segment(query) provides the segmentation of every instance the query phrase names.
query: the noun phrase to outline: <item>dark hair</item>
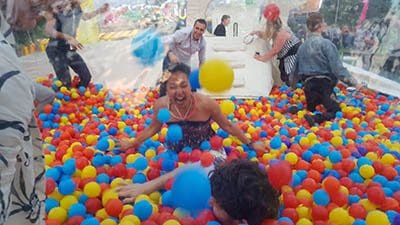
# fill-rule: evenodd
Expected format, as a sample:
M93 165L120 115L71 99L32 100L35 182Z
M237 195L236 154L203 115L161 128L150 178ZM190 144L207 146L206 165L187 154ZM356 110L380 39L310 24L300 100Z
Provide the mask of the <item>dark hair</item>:
M230 19L230 16L228 15L223 15L221 19L221 23L222 22L225 20Z
M308 27L309 31L314 32L318 29L319 29L321 25L323 22L323 17L319 14L321 13L311 13L307 19L306 25L307 23L307 29Z
M190 73L190 67L183 63L179 63L177 64L176 64L172 66L168 69L171 74L178 73L176 72L181 72L187 75L191 74Z
M245 219L249 225L259 225L266 219L274 219L278 216L279 202L279 193L270 184L266 172L261 170L257 163L245 160L235 160L223 164L217 167L211 174L210 178L212 195L220 206L220 207L224 209L232 219L239 220Z
M204 24L207 28L207 23L205 19L196 19L194 23L194 26L197 22L198 23Z

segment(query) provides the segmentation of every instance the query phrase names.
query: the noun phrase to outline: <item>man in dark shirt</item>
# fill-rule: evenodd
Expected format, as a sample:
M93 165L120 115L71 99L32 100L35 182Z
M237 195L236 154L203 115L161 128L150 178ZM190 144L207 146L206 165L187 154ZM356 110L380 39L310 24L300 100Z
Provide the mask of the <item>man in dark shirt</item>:
M221 19L221 23L218 25L217 26L214 31L214 35L217 36L226 36L226 31L225 27L230 23L230 16L228 15L223 15Z

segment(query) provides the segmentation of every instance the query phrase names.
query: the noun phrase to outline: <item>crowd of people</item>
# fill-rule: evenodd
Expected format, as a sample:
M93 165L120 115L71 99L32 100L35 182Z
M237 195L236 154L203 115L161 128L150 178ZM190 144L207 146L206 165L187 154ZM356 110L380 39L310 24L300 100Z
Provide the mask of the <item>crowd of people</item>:
M29 203L39 203L43 201L43 162L27 164L32 167L26 167L23 160L16 160L24 154L27 160L44 158L32 156L44 154L39 145L35 145L38 133L34 118L34 101L39 101L38 111L42 108L42 104L50 103L54 97L53 91L34 82L24 73L10 44L1 32L0 37L0 131L1 205L0 224L39 224L44 217L41 210L34 209L40 205L25 205ZM279 15L271 13L280 9L273 4L265 7L272 11L263 11L267 21L266 30L252 32L260 37L273 42L273 48L264 54L254 56L255 60L268 61L277 56L280 63L281 79L289 85L295 80L303 83L308 111L315 111L317 105L322 104L328 111L324 114L309 115L305 117L310 126L333 119L340 108L333 91L339 80L349 85L362 88L343 66L336 45L323 37L324 23L322 16L317 13L310 15L307 20L307 27L311 34L309 38L303 43L289 30L284 29ZM197 19L192 27L176 31L171 41L163 63L164 74L161 80L160 96L153 106L155 117L162 107L168 109L172 116L167 125L180 125L183 135L182 141L165 143L168 148L177 153L185 147L198 148L200 143L211 138L215 134L210 123L214 121L229 134L238 138L243 145L257 151L265 151L265 146L261 143L255 143L223 115L217 101L192 90L189 80L191 56L198 52L200 67L205 61L205 40L203 36L207 26L206 20ZM214 149L210 152L215 156L214 171L211 176L212 196L210 203L216 217L224 225L246 223L253 225L258 225L267 219L275 219L278 215L279 200L278 190L274 190L269 183L265 171L261 171L256 163L244 161L225 162L226 154L224 149ZM71 87L70 67L80 76L79 86L87 87L91 79L91 75L85 63L76 51L83 47L75 38L76 28L80 19L89 19L108 10L107 3L94 12L84 13L76 0L57 2L50 3L45 15L47 22L46 29L51 39L47 49L47 53L58 78L67 88ZM145 184L123 184L118 188L118 192L125 202L133 202L138 195L162 189L169 178L176 176L184 167L180 167ZM154 118L150 125L136 136L134 140L121 139L118 144L121 150L136 149L147 139L160 131L162 123ZM255 187L263 187L249 192L249 196L229 195L242 188L241 186ZM17 202L21 200L18 195L32 196L39 201ZM221 25L226 27L229 23L230 16L222 16ZM220 26L216 30L216 35L223 34L224 29ZM14 208L22 205L30 210L19 210ZM15 176L24 173L33 174L28 176ZM240 178L244 176L247 178L244 183ZM291 112L296 113L298 109L292 108ZM36 132L27 132L36 128ZM11 194L11 189L18 190ZM39 216L32 214L34 210Z

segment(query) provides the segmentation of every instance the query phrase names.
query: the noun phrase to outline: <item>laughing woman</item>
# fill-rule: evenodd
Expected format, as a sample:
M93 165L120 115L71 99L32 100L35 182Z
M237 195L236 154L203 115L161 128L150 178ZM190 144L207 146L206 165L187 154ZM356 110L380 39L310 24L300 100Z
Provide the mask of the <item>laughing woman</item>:
M167 95L160 98L154 103L154 115L157 115L160 108L168 108L171 114L171 119L167 125L177 124L182 128L183 138L179 143L167 143L169 148L178 153L185 147L198 148L201 142L209 139L215 134L211 127L211 121L215 121L221 128L237 138L244 144L253 145L252 141L246 137L240 129L234 125L223 115L217 102L203 94L191 92L191 87L188 78L190 71L189 67L184 64L179 64L170 70L171 74L167 82ZM153 119L150 125L140 133L138 135L133 142L129 142L126 138L120 141L122 149L136 148L146 140L161 130L163 124L156 119Z

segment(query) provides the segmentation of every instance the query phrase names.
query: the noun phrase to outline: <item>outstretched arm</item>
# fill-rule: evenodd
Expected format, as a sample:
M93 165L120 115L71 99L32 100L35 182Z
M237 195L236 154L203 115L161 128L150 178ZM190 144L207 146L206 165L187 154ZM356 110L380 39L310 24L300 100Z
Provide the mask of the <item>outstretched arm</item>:
M107 12L109 9L109 5L110 4L106 3L104 4L98 9L94 11L90 12L83 13L82 18L83 20L87 20L91 19L96 16L103 13Z
M260 61L265 62L270 60L279 53L282 49L285 43L288 38L287 34L284 32L279 32L274 42L272 49L264 54L265 55L256 55L255 58L256 59Z

